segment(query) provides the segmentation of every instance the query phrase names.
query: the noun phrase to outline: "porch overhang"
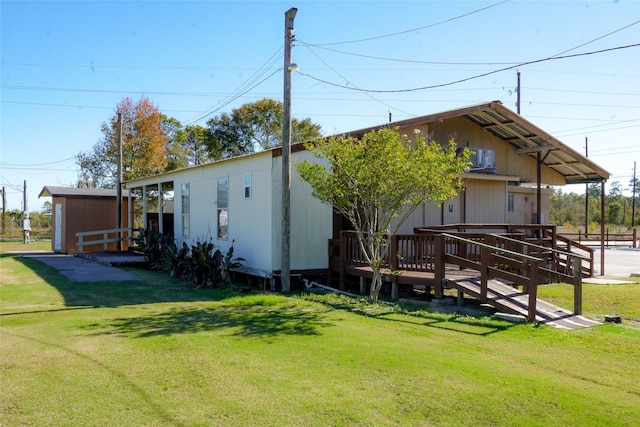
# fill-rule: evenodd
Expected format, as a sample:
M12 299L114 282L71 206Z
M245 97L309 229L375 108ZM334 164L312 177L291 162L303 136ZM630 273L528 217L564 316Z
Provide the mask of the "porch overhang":
M471 121L484 130L501 139L516 148L516 154L531 156L538 160L544 165L565 177L566 184L589 183L605 181L609 179L610 173L548 133L506 107L499 100L491 102L409 119L360 130L348 133L352 136L358 137L370 131L386 127L399 127L403 128L427 124L458 117L463 117Z

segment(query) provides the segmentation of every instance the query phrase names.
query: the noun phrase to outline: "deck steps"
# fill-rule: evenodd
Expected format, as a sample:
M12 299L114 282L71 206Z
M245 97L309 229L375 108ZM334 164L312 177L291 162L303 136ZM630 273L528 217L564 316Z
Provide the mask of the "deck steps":
M519 315L528 316L528 295L498 280L489 280L487 288L487 299L486 303L498 310ZM600 323L575 314L540 299L536 299L536 321L561 329L574 329L599 325ZM463 293L479 299L481 294L480 277L465 277L447 278L448 285Z

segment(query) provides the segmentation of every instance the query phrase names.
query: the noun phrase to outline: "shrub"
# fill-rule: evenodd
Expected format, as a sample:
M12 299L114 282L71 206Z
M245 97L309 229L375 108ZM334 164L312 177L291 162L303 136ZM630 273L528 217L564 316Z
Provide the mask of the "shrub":
M138 240L138 244L142 248L150 268L161 271L173 277L183 278L198 288L221 288L231 283L231 272L242 264L244 258L233 258L234 249L232 245L225 255L220 249L215 249L214 244L208 241L198 241L190 247L184 241L180 249L173 238L156 232L146 231L143 238Z

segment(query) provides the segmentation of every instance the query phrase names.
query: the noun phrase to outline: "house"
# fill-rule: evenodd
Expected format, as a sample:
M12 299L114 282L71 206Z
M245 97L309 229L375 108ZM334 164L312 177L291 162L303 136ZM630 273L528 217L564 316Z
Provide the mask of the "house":
M398 233L412 233L415 228L457 223L502 224L546 223L549 217L550 186L584 182L600 182L609 178L608 172L500 103L496 101L382 125L347 133L356 137L383 127L398 127L401 133L412 135L415 129L444 145L454 138L458 145L472 150L473 167L464 175L464 192L439 206L428 204L417 210L401 228ZM142 220L146 228L150 226L149 219L158 220L157 231L171 230L178 242L192 243L198 240L210 239L217 246L225 250L233 244L236 255L244 257L249 267L269 273L277 272L281 266L281 219L282 163L281 148L266 151L129 181L125 184L131 195L143 200ZM310 185L299 181L296 168L292 167L291 196L291 271L303 272L326 270L328 263L328 240L336 237L346 225L341 217L334 215L331 208L312 197ZM291 164L318 160L299 144L292 146Z
M105 250L103 243L88 245L81 247L77 246L78 238L76 233L83 233L115 229L117 224L117 190L62 187L56 186L44 186L38 197L52 197L52 251L62 253L72 253L98 251ZM130 207L134 208L134 200L130 198L128 192L122 191L122 228L129 228L127 213ZM106 250L115 251L118 247L115 241L106 244ZM128 246L128 240L122 240L121 249L126 250ZM97 240L94 238L87 238L87 240Z

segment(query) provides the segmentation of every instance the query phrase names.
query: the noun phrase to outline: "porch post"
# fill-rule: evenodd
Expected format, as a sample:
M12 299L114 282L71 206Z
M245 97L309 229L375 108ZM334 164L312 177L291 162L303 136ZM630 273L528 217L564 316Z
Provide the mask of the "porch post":
M159 182L157 183L158 189L158 230L160 234L164 234L163 219L163 197L162 184L163 183Z
M529 299L528 304L528 311L527 322L535 322L536 318L536 313L537 309L536 305L537 299L538 273L539 263L538 261L531 261L529 265L530 269L529 276L529 283L527 287Z
M573 274L574 296L574 313L579 315L582 314L582 261L580 257L574 255L573 260Z
M605 250L604 252L605 244L605 182L603 179L601 182L601 219L600 223L601 227L600 234L600 242L601 240L600 249L600 259L601 263L600 270L600 275L604 275L605 263Z
M434 235L434 278L434 282L435 298L443 298L443 282L445 279L445 239L442 234Z
M149 227L148 228L147 207L147 186L143 184L142 190L143 188L143 208L142 206L143 214L143 227L145 232L147 231Z

